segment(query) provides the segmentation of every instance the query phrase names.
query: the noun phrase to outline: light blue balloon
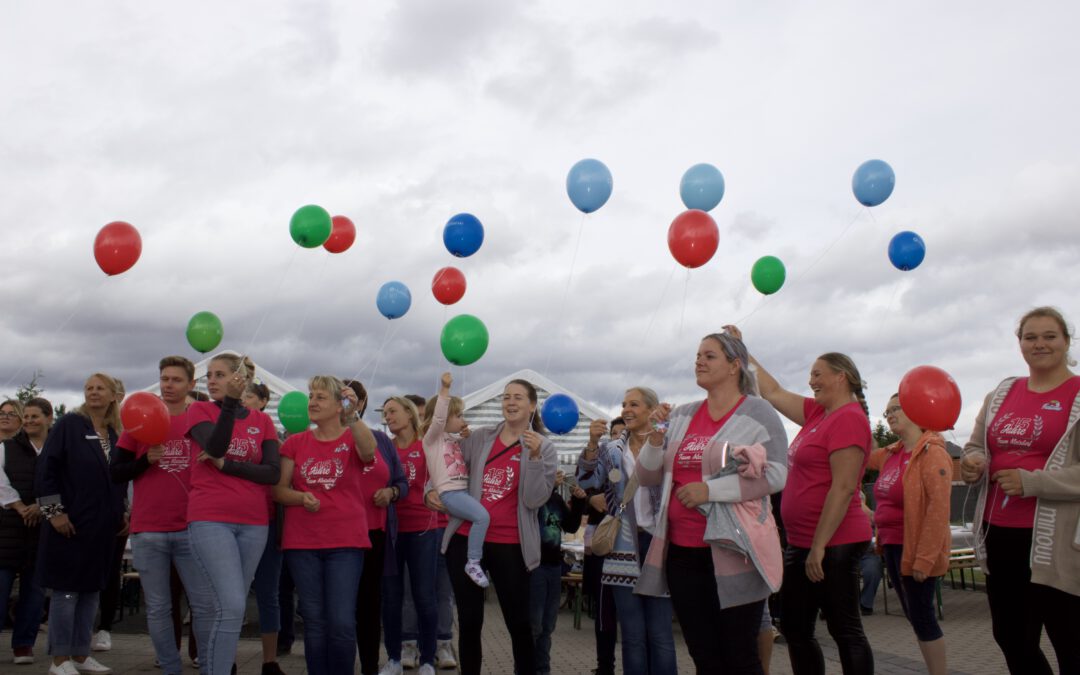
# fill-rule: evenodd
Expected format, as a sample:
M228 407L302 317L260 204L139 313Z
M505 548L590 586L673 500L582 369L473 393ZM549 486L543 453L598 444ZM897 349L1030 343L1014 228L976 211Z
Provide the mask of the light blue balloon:
M865 162L857 168L852 180L852 187L854 195L858 202L865 206L872 207L879 205L888 199L895 186L895 173L889 164L881 160L873 159Z
M680 185L680 196L687 209L697 209L708 212L719 204L725 193L725 183L722 173L714 166L707 163L699 163L689 168L683 175Z
M378 292L376 302L379 312L388 319L395 319L405 315L411 306L411 294L406 285L398 281L391 281L382 285Z
M573 165L568 174L566 184L568 196L575 207L586 214L594 212L600 208L607 202L611 195L613 187L613 180L611 172L601 161L594 159L584 159Z

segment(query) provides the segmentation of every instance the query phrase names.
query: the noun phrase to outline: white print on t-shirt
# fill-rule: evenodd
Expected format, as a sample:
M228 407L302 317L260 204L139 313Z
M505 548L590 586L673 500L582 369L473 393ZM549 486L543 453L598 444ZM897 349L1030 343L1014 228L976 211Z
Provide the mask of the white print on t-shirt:
M1047 402L1042 405L1042 409L1050 411L1054 411L1059 412L1063 410L1061 402L1057 400L1052 400Z
M711 439L710 436L694 435L692 436L687 436L685 441L679 449L675 459L677 466L684 469L701 464L702 457Z
M416 483L417 478L417 468L415 463L406 460L403 465L407 483L411 485Z
M344 442L334 448L333 453L344 453L349 452L349 448L348 444Z
M252 459L257 448L256 440L252 438L238 438L234 437L231 441L228 450L226 454L230 457L235 458L240 461L248 461Z
M468 478L468 470L459 447L457 443L447 441L444 447L443 459L447 472L447 478Z
M505 467L491 467L486 470L483 476L482 501L490 503L495 503L508 495L512 489L515 477L515 470L512 464Z
M1044 425L1043 416L1037 415L1031 418L1027 417L1016 417L1014 413L1010 412L1002 415L994 422L991 428L991 433L995 438L998 447L1013 455L1021 456L1027 453L1041 435Z
M247 434L251 436L256 436L259 434L260 430L259 428L254 426L251 426L247 428Z
M319 486L326 490L331 490L344 472L345 464L338 458L334 458L318 461L310 457L303 462L300 468L301 475L309 486Z
M903 468L908 464L908 459L904 458L899 464L892 467L885 472L879 475L876 491L880 494L886 494L895 484L902 474Z
M190 439L185 438L178 440L168 440L162 445L163 453L157 465L159 469L169 473L178 473L187 470L190 465L191 453L191 443Z
M378 455L377 453L370 463L366 464L362 466L362 473L366 474L373 470L376 466L378 462Z

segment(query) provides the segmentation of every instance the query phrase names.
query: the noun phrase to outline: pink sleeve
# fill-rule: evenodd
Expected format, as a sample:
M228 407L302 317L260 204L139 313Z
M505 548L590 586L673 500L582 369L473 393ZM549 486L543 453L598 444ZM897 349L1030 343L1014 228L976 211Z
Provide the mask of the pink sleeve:
M287 457L295 461L297 447L300 443L298 435L291 436L285 440L280 449L280 455L283 457Z
M208 404L204 402L197 402L188 407L186 419L186 429L188 431L202 422L208 422L212 423L215 421L211 415L211 411L213 404Z
M270 416L266 413L262 413L263 425L263 434L262 441L273 440L277 440L278 438L277 430Z
M823 412L823 407L810 397L805 397L803 401L804 424L809 423L812 418L819 415Z
M117 447L132 452L137 457L141 454L145 453L146 449L145 445L136 439L128 432L124 430L121 434L117 442Z
M853 446L858 447L865 453L869 451L871 437L868 420L862 415L861 410L856 414L850 407L834 420L829 430L827 448L830 453Z

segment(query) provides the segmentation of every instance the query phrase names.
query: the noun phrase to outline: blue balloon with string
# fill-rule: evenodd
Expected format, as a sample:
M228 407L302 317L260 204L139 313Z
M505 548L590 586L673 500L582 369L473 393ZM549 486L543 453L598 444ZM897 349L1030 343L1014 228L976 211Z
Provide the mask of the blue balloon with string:
M449 252L454 256L463 258L471 256L479 250L484 240L484 230L483 226L477 217L469 213L459 213L450 218L444 228L443 236L444 244Z
M546 399L541 410L541 417L545 427L553 433L560 435L567 434L577 426L579 419L579 410L575 401L569 396L565 394L553 394Z
M708 212L717 206L724 196L725 186L723 175L715 166L705 163L700 163L689 168L683 175L680 185L680 196L687 209L696 209Z
M865 162L858 167L854 174L852 181L852 187L854 195L858 202L865 206L870 207L878 206L889 198L895 186L895 173L889 164L881 160L873 159Z
M574 206L584 213L591 213L602 207L610 198L613 188L613 179L610 171L603 162L592 158L581 160L573 165L568 174L566 182L567 193Z
M902 271L909 271L915 269L923 262L926 251L925 243L919 235L910 231L901 231L891 239L888 249L888 255L891 263L898 269Z
M398 281L391 281L382 285L377 294L376 303L379 312L388 319L395 319L405 315L411 306L411 294L406 285Z

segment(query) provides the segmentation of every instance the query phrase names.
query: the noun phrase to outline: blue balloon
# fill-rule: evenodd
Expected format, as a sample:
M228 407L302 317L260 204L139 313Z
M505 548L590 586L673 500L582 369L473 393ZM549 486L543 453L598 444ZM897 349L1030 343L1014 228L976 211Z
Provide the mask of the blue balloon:
M378 292L376 302L379 312L388 319L395 319L405 315L411 306L411 294L406 285L398 281L391 281L382 285Z
M698 209L706 212L716 207L722 199L725 191L725 183L722 174L715 166L705 163L701 163L693 166L684 173L680 185L680 196L687 209Z
M896 268L902 271L909 271L918 267L924 260L926 249L925 243L919 235L910 231L901 231L891 239L888 249L888 255L891 262Z
M579 419L579 408L573 399L566 394L553 394L547 398L542 407L541 416L544 425L552 432L560 435L570 433L576 426Z
M568 174L566 184L568 196L575 207L586 214L594 212L600 208L607 202L611 195L613 187L613 180L611 172L601 161L594 159L583 159L573 165Z
M484 229L481 223L474 215L467 213L460 213L450 218L444 228L443 239L447 250L454 256L464 258L476 253L482 245L484 237Z
M895 186L895 174L890 165L881 160L873 159L865 162L857 168L852 180L852 189L857 201L865 206L872 207L879 205L888 199Z

